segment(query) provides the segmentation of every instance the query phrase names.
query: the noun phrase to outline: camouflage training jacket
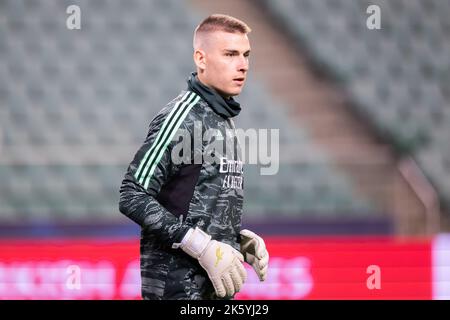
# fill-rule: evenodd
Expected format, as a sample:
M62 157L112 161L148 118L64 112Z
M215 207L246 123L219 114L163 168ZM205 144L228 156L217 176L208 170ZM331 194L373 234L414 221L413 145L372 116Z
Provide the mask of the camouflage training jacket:
M157 252L161 258L175 255L181 257L188 255L179 253L180 249L173 249L172 244L181 242L188 229L197 226L212 236L213 239L224 242L239 250L241 220L243 201L243 169L237 137L233 134L235 128L231 118L239 113L240 105L231 98L226 100L199 82L194 72L188 80L188 89L184 91L157 114L150 124L146 140L137 152L129 166L120 189L120 211L141 226L141 256Z

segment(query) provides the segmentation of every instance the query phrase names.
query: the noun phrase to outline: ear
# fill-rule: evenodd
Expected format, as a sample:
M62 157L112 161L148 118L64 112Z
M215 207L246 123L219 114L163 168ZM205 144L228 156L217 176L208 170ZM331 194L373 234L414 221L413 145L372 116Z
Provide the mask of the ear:
M193 58L196 65L198 69L203 70L206 68L206 55L204 51L200 49L198 49L194 51Z

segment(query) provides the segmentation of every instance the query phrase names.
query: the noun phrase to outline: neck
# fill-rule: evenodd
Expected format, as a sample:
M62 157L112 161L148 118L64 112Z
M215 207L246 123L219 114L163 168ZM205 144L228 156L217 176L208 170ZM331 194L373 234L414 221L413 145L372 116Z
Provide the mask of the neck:
M214 111L218 114L225 118L233 117L238 115L241 109L240 104L232 98L230 96L228 99L221 95L219 91L215 89L204 80L204 77L200 77L199 77L197 73L191 73L191 76L187 79L188 85L188 89L195 92L201 96L205 102L207 102ZM202 78L203 81L199 80Z
M223 92L219 90L209 83L203 73L199 70L198 69L197 76L198 78L201 83L211 89L214 90L221 96L225 99L228 99L232 96L224 94Z

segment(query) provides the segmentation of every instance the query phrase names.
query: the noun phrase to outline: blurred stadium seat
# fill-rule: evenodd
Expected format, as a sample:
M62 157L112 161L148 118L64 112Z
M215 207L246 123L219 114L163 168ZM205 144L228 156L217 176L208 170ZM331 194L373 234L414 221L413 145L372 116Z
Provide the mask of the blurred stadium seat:
M296 0L270 1L266 0L264 2L269 11L307 52L313 61L336 79L350 96L357 111L365 116L366 120L393 144L401 154L412 155L437 189L448 209L450 204L450 194L446 185L450 175L449 165L450 155L448 150L450 103L449 87L450 83L450 43L449 28L450 2L438 0L430 1L391 0L359 1L332 1ZM381 6L381 30L372 31L365 27L367 17L366 8L373 4Z
M0 221L83 221L91 219L102 221L121 221L122 217L118 211L118 191L123 174L136 149L145 137L148 124L155 114L185 86L185 79L194 68L191 57L192 31L203 16L187 3L174 0L143 1L26 1L0 1L0 54L2 58L0 69L0 84L2 143L0 159ZM449 77L448 4L444 1L431 1L432 5L426 7L419 1L398 0L380 3L383 8L389 6L389 15L383 16L383 33L370 32L360 25L369 1L355 3L348 1L283 0L264 2L270 11L322 67L338 79L363 114L400 149L415 156L446 199L450 196L448 183L450 150L448 146L449 100L448 83ZM274 216L303 218L312 216L338 219L343 216L380 215L385 208L368 197L335 166L324 150L310 139L309 134L290 119L280 101L270 95L262 83L252 75L239 100L245 108L235 122L239 128L280 128L280 172L274 176L261 176L257 164L245 167L245 211L250 219L269 219ZM72 4L78 4L82 11L82 30L69 31L65 26L66 7Z

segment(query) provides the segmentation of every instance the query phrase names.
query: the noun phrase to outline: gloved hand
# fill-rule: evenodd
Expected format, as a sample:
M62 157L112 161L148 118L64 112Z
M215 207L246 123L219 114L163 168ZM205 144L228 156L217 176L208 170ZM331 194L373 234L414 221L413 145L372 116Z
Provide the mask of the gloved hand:
M180 248L188 254L198 260L200 264L206 271L213 285L218 297L232 296L240 290L247 277L246 271L243 265L244 259L241 253L229 245L215 240L211 240L212 237L197 227L194 229L190 229L186 234L180 244Z
M268 267L269 258L269 254L266 248L264 240L256 234L249 230L245 229L240 231L241 239L241 252L244 256L245 261L251 265L255 271L261 281L264 281L266 279Z

